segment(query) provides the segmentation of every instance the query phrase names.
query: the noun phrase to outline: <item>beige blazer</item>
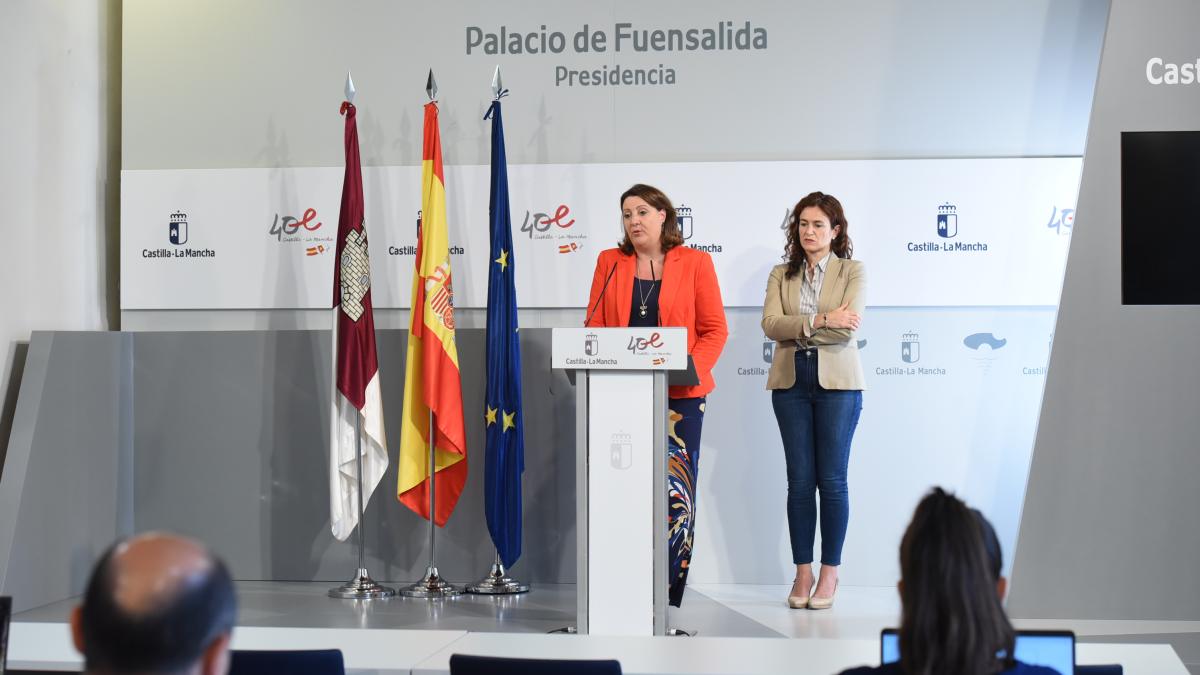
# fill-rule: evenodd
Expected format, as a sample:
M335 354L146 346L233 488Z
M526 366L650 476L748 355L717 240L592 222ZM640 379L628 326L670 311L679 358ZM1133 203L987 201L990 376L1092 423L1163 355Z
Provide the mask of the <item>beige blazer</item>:
M766 336L777 341L767 383L767 389L787 389L795 384L795 367L796 339L803 337L803 328L806 317L800 314L797 306L803 271L790 279L785 278L787 264L779 264L772 269L767 285L761 325ZM848 390L865 390L865 381L859 357L856 334L851 329L817 328L807 342L818 349L818 382L825 389ZM850 309L862 315L864 311L866 277L863 262L830 256L818 301L818 313L835 310L848 301Z

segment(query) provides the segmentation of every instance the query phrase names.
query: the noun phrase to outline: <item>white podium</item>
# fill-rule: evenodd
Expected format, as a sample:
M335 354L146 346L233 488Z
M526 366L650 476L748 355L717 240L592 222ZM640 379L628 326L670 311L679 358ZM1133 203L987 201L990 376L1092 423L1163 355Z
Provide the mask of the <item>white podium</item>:
M576 387L577 544L578 586L577 630L581 634L640 636L665 635L668 585L666 447L667 370L687 370L687 334L684 328L557 328L552 331L552 367L574 371Z

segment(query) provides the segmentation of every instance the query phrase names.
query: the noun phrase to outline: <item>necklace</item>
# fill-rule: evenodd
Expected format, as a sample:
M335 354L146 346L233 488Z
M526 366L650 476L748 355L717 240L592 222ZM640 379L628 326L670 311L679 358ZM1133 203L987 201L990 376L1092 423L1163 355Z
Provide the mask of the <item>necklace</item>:
M637 277L637 288L640 300L639 311L639 315L643 317L647 316L648 310L648 301L653 296L655 288L655 282L651 281L649 288L649 292L645 294L642 293L642 280Z

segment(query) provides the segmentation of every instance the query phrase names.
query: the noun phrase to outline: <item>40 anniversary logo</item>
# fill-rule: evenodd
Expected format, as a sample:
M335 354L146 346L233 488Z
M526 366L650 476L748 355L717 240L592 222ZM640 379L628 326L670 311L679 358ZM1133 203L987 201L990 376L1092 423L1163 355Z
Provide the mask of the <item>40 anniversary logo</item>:
M274 219L269 229L269 235L274 236L279 243L296 242L305 242L305 255L309 257L319 255L333 248L324 244L333 242L333 236L319 236L312 234L322 227L323 222L317 220L317 213L315 209L310 207L305 209L300 219L289 215L282 216L278 213L274 214ZM302 228L306 233L301 233Z
M559 204L552 215L548 213L526 211L520 231L527 234L531 240L547 240L555 242L558 254L570 254L581 250L587 235L571 229L577 221L571 215L570 207L565 204Z

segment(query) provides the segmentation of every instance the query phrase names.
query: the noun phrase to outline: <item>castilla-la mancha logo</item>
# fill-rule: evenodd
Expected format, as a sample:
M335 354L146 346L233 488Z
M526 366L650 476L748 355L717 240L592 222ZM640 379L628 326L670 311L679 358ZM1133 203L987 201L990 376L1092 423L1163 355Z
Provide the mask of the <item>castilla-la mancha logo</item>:
M187 214L179 211L172 213L169 217L169 240L172 245L182 245L186 243L188 238L188 227Z
M937 220L937 232L940 237L945 238L954 238L958 232L958 222L956 205L945 203L938 207Z
M722 253L722 244L715 242L704 243L693 241L692 239L695 233L695 218L694 209L682 203L676 210L676 218L678 226L687 246L694 249L704 251L710 253Z

